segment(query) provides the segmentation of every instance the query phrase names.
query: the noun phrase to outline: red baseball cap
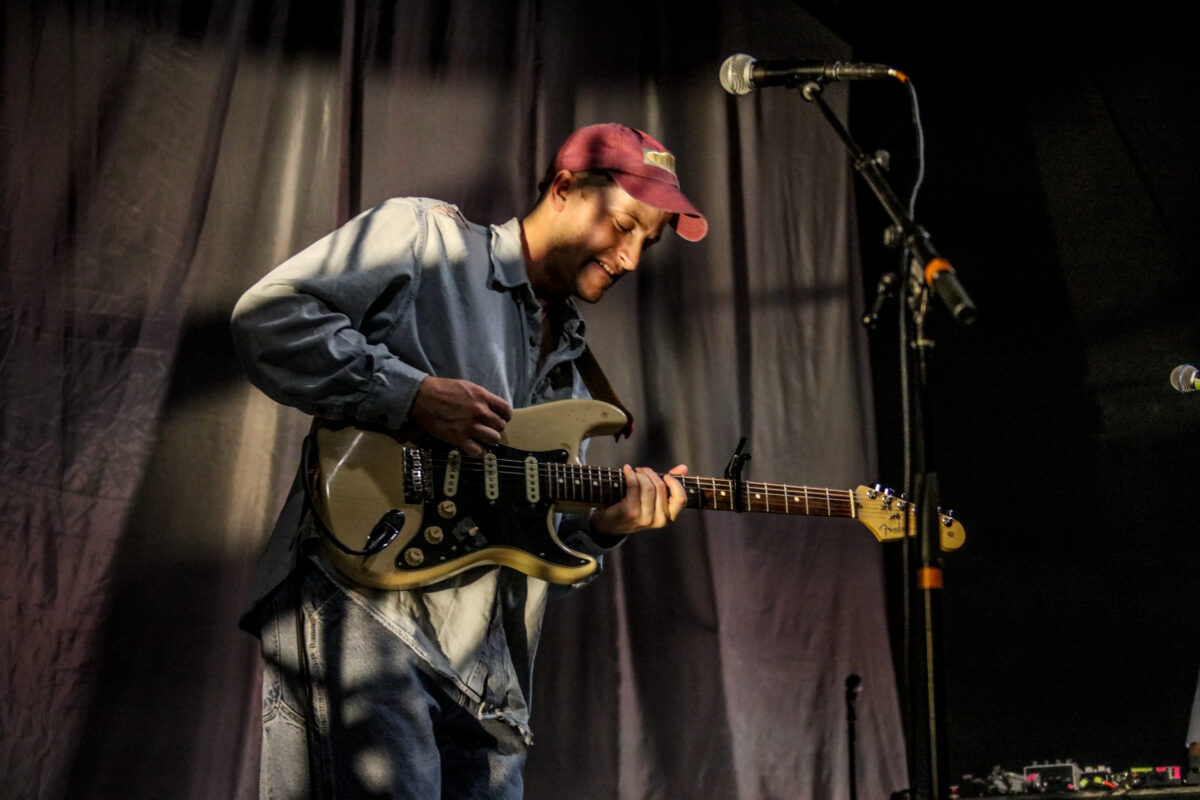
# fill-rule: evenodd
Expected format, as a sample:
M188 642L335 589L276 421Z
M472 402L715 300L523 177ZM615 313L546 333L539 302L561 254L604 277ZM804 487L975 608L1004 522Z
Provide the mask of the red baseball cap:
M615 123L602 123L581 128L570 135L557 153L550 170L551 175L565 169L571 172L604 170L610 174L619 186L634 198L656 208L676 214L671 223L681 237L694 242L703 239L708 229L708 223L699 210L683 195L675 169L675 157L661 143L642 131Z

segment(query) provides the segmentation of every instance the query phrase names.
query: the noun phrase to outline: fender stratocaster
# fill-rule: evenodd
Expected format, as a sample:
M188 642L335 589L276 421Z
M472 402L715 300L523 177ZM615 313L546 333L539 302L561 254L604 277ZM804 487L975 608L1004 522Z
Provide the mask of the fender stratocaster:
M348 578L364 585L388 589L407 589L429 585L478 565L504 565L552 583L573 585L596 571L597 559L567 547L555 533L553 513L616 504L625 494L622 470L579 464L579 446L586 437L620 432L626 419L616 407L596 400L565 400L515 410L499 444L481 458L470 458L440 442L357 426L322 423L317 426L312 500L332 561ZM878 487L841 490L692 476L680 477L690 509L729 510L858 519L881 541L900 540L915 527L914 506ZM964 542L964 530L958 521L942 514L939 527L942 550L955 550Z

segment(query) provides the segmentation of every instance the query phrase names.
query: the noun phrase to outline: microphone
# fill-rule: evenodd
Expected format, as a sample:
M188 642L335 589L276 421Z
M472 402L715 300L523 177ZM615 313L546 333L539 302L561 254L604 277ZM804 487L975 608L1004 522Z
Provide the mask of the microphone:
M1170 382L1173 387L1181 392L1193 392L1200 388L1200 378L1196 367L1189 364L1183 364L1174 368L1170 375Z
M888 66L879 64L829 62L817 60L760 61L744 53L729 56L721 66L719 72L720 82L725 91L734 95L745 95L754 89L769 86L785 86L793 89L799 83L810 81L873 80L894 77L902 81L908 80L905 74Z

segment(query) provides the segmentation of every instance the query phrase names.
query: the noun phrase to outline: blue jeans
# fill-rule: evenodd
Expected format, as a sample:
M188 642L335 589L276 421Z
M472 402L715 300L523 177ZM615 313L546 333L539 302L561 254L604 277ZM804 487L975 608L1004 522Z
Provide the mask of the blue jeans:
M261 630L263 657L263 738L260 796L264 800L353 800L375 798L394 800L474 799L515 800L521 797L526 745L518 733L501 721L475 719L428 673L417 656L315 567L310 565L296 573L276 592ZM298 649L297 603L302 609L305 660Z

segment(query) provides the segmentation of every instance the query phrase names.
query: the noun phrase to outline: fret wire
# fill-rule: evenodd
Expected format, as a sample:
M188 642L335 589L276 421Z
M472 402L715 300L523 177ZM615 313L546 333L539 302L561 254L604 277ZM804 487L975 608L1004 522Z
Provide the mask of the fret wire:
M854 491L762 482L741 482L743 510L759 512L793 514L792 505L803 498L804 514L858 518L859 508ZM547 461L539 464L539 478L551 499L573 500L596 505L618 503L625 491L624 473L621 469ZM734 510L738 507L734 481L712 477L683 476L681 480L689 506L717 510ZM514 491L525 479L523 462L512 459L501 459L499 478L506 490ZM481 475L482 465L477 461L469 461L463 464L463 474ZM445 462L435 457L434 467L444 467ZM776 495L782 495L782 509Z

